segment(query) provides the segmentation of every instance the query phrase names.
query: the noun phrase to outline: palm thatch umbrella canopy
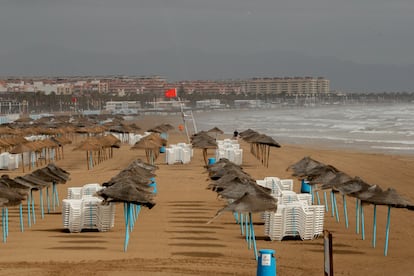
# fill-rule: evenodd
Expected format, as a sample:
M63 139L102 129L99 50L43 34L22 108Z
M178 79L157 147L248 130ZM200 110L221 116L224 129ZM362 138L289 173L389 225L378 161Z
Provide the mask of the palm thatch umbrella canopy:
M376 189L370 197L366 197L363 201L373 204L378 205L387 205L396 208L406 208L412 210L414 206L414 204L412 203L408 200L404 198L399 194L398 194L396 190L391 188L388 188L388 189L384 191L381 189Z
M221 129L215 126L215 127L212 128L207 131L208 134L213 135L214 135L214 137L216 140L218 135L223 135L224 133Z
M117 183L108 187L98 191L97 195L103 198L106 203L113 202L123 202L132 203L144 206L150 209L155 206L153 199L153 194L149 191L146 195L138 186L133 183L128 183L122 182L124 183Z
M13 147L9 152L12 154L21 154L22 162L21 161L23 173L25 170L25 164L24 157L24 153L28 152L30 154L33 150L33 148L28 145L27 144L27 140L25 143L21 143ZM30 168L30 160L28 160L29 166L29 170Z
M159 155L159 151L161 147L166 145L167 141L167 140L162 138L157 134L153 133L151 134L146 136L141 139L134 144L131 148L132 149L144 149L146 154L147 162L152 165L156 162L155 161Z
M316 160L315 160L308 156L306 156L297 162L289 166L288 166L287 170L292 170L292 176L301 177L302 177L306 176L308 172L317 167L321 166L325 166L326 165L322 163Z
M333 186L333 189L337 190L343 194L355 197L360 193L367 191L371 186L371 185L367 183L360 178L359 177L355 177L350 180L342 183L338 183Z
M104 148L103 147L101 143L100 143L95 139L87 139L83 141L72 150L86 151L86 158L87 166L88 170L93 168L93 167L96 162L94 158L94 154L92 153L100 151Z
M272 212L276 212L277 208L277 199L269 194L264 192L262 193L250 194L249 192L245 192L241 197L225 206L225 207L217 211L216 215L209 221L209 223L216 218L223 212L226 211L242 213L259 213L267 211Z
M165 123L163 123L147 130L147 132L164 133L165 133L169 131L174 129L174 128L171 124Z
M31 187L30 185L24 184L19 183L10 178L9 175L5 174L0 177L0 186L6 187L11 189L20 194L20 195L27 196Z
M242 139L250 144L250 151L264 166L268 167L269 164L270 150L271 147L275 147L279 148L282 146L271 137L265 134L261 134L251 129L245 130L247 131L242 131L239 135Z
M219 128L215 126L215 127L212 128L207 131L208 133L212 133L223 134L225 133Z
M406 199L399 195L395 189L389 188L384 191L378 187L371 187L370 191L357 195L360 196L362 201L369 203L374 205L374 215L373 238L373 247L375 247L376 229L376 205L384 205L388 206L388 210L386 228L386 233L384 251L384 256L387 256L390 226L390 217L391 207L398 208L405 208L409 210L414 210L414 203L412 203Z
M3 185L0 185L0 198L4 200L1 201L3 202L3 206L14 206L19 205L22 201L26 199L26 195L23 195L16 191L15 190Z
M215 139L211 137L208 133L204 131L201 131L191 136L190 140L193 147L196 148L202 149L203 153L203 158L206 166L208 163L207 154L207 150L210 149L217 149L217 143Z

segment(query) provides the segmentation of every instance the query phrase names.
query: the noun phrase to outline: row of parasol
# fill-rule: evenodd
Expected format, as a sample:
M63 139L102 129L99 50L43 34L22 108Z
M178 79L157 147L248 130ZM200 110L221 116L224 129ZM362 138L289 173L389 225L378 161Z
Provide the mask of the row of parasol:
M405 208L410 210L414 210L414 204L410 202L397 193L394 189L390 188L383 190L380 186L369 184L359 177L352 177L331 165L327 165L311 158L307 156L287 168L293 171L292 175L301 179L305 179L311 186L319 202L319 197L318 190L331 190L332 214L336 214L337 222L339 219L335 194L340 193L343 199L343 203L345 224L348 229L348 220L346 200L346 196L348 196L356 198L356 232L359 233L359 223L361 220L361 229L362 239L365 239L364 220L364 204L370 204L374 205L373 220L372 247L376 246L377 205L384 205L388 207L388 211L386 229L386 238L384 250L385 257L388 251L388 246L390 223L390 217L391 207L398 208ZM327 203L326 196L324 192L325 204Z
M275 212L277 208L277 199L271 195L271 189L266 188L258 185L254 179L239 166L222 157L218 162L206 166L211 182L208 186L209 189L217 193L219 197L226 200L228 205L217 211L217 214L207 223L210 223L225 211L233 212L237 223L239 223L242 235L244 235L249 249L253 248L256 261L258 257L252 218L252 213L259 213L267 211Z
M58 167L52 163L51 163L44 167L25 175L16 177L12 179L5 175L0 178L0 205L2 209L3 242L7 242L8 230L8 208L10 207L19 206L19 214L20 230L24 232L23 213L23 201L27 200L27 222L29 227L31 227L32 223L36 223L35 204L33 193L33 191L39 191L41 216L43 220L44 216L44 206L43 191L45 188L46 192L47 211L49 214L52 207L54 211L57 205L59 207L59 199L56 184L65 184L69 179L70 174L66 171ZM50 200L50 196L52 196L52 200Z
M130 236L142 206L144 206L150 209L155 206L154 197L156 193L155 170L159 168L153 164L145 163L138 159L134 161L126 168L113 177L108 181L102 184L104 188L98 191L96 195L99 197L104 198L102 204L117 203L124 203L125 230L124 251L127 251Z

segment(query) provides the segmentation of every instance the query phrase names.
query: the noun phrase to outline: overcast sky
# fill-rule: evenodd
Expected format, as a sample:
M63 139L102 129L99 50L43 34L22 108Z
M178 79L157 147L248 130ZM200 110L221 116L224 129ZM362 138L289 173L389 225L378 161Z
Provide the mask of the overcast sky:
M241 78L257 76L304 75L320 75L333 80L330 86L347 89L371 87L342 87L351 80L338 78L341 72L355 72L357 67L361 72L377 69L386 74L394 69L413 70L414 60L414 0L197 0L196 0L0 0L0 75L84 75L115 74L146 75L161 74L172 80L224 78Z

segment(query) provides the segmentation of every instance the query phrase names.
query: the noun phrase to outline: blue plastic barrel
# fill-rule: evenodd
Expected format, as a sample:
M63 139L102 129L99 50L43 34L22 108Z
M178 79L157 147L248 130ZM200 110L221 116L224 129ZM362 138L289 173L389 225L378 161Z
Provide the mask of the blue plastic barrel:
M208 158L208 165L211 165L215 163L216 161L216 159L214 158Z
M301 185L301 193L311 193L311 186L308 181L304 180L302 180Z
M260 249L259 252L258 262L257 269L257 276L276 276L276 261L274 256L275 250L269 249Z
M166 149L165 146L160 147L160 151L159 149L160 153L165 153Z

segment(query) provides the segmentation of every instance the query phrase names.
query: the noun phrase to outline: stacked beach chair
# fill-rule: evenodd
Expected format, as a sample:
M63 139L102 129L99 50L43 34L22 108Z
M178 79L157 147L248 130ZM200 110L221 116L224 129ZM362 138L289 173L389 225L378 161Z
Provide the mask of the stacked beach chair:
M73 233L80 232L84 229L96 229L101 232L108 231L114 226L115 208L115 204L102 205L102 199L93 195L103 187L95 182L90 184L87 184L82 187L72 187L68 188L68 198L63 200L62 211L63 227Z
M239 144L237 140L227 139L223 139L225 140L218 140L217 143L218 148L216 150L216 160L220 160L221 158L225 158L234 163L238 165L242 165L243 155L243 150L241 149Z
M170 146L166 148L166 163L170 165L173 164L177 163L186 164L190 162L193 155L193 151L192 146L191 144L181 143L177 143L179 144L174 144L168 145Z
M292 191L293 185L293 180L289 179L280 179L276 177L266 177L265 179L256 181L260 185L269 188L272 190L271 194L278 199L277 212L265 212L262 216L265 222L265 235L269 237L272 240L281 240L285 237L291 236L294 237L298 236L303 240L310 240L316 238L323 232L324 212L324 205L312 205L312 195L306 193L298 194Z

